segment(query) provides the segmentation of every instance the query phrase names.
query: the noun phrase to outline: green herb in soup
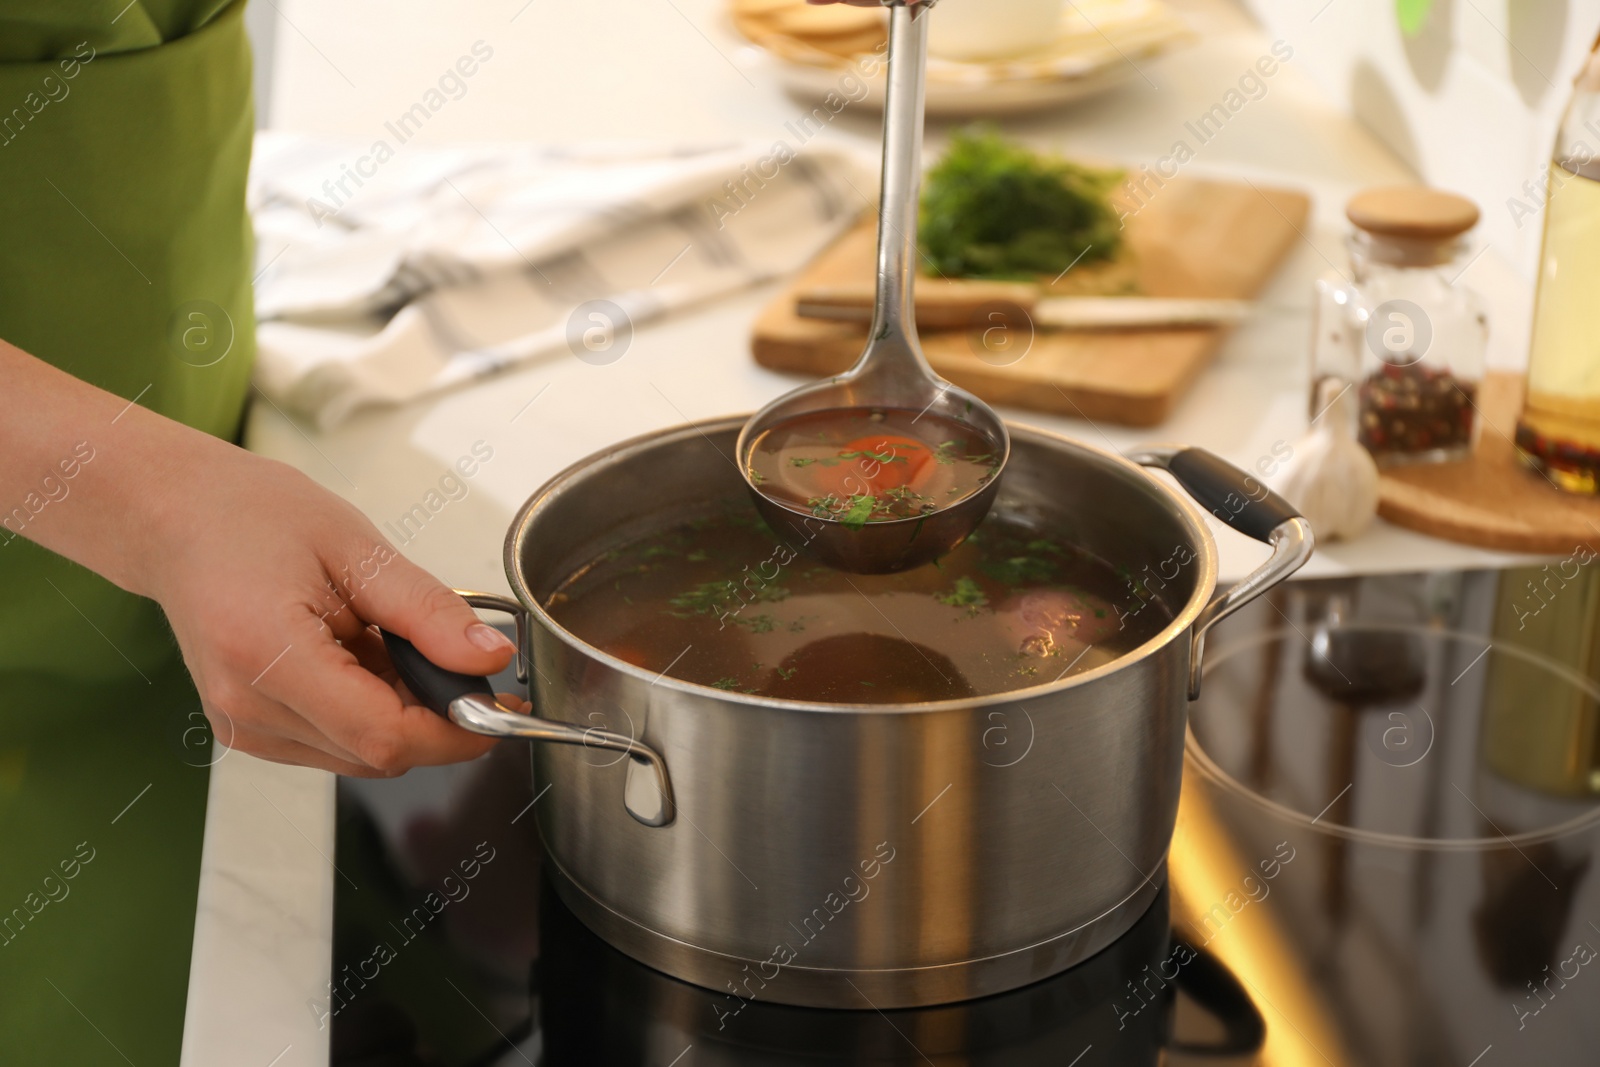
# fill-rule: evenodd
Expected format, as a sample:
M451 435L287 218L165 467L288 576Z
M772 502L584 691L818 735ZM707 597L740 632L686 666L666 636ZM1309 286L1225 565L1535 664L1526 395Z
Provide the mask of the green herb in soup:
M1107 663L1147 641L1171 621L1160 601L1136 594L1112 566L1004 515L993 512L972 538L936 563L894 575L849 575L816 565L755 520L748 500L736 497L719 513L682 523L606 553L569 579L545 604L556 621L583 641L643 669L712 688L791 700L854 704L908 703L989 695L1042 684Z
M937 415L897 409L852 408L811 413L782 421L756 440L748 460L751 480L767 496L801 513L835 519L850 527L922 516L953 504L979 490L992 479L999 461L994 444L967 424Z

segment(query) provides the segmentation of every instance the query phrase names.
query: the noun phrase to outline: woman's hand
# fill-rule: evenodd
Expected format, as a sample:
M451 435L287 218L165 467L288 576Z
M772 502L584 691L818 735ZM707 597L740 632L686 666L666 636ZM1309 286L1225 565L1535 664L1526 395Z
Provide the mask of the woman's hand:
M374 625L411 640L429 659L450 670L475 675L495 674L509 663L514 645L444 585L400 555L356 508L284 465L217 442L163 504L164 544L183 547L151 559L141 584L165 608L217 739L226 745L272 761L312 766L354 776L392 776L413 767L473 759L491 748L494 740L469 733L415 704L397 682Z
M0 341L0 497L1 539L22 535L163 606L217 737L224 745L267 759L361 776L392 776L415 766L474 759L493 745L415 705L396 681L374 624L398 633L443 668L476 675L494 674L508 665L514 650L508 639L486 624L451 590L400 555L355 508L297 472L101 391ZM73 455L84 459L71 473L70 493L30 516L4 507L36 497Z

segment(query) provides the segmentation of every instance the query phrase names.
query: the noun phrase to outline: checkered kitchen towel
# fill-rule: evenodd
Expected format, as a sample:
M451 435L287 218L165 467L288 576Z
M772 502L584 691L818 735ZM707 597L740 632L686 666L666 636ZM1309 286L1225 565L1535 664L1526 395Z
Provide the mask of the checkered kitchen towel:
M249 196L258 239L258 386L271 400L327 429L363 406L403 403L520 362L566 351L591 323L578 309L590 301L608 300L635 324L797 269L856 218L876 192L874 169L852 154L808 146L793 157L771 145L695 148L402 145L388 153L350 142L268 131L258 135Z

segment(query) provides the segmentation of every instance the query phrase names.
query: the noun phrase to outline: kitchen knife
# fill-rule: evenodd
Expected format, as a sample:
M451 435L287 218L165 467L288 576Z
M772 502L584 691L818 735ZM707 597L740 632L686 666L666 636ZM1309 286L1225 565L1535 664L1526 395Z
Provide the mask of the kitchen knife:
M1252 306L1249 301L1197 298L1070 296L1041 296L1038 286L1026 283L969 281L953 282L923 280L918 283L915 318L920 329L986 329L999 325L1061 330L1105 330L1234 325L1248 316ZM797 312L801 317L839 321L871 321L874 292L867 287L819 286L802 291L797 297Z

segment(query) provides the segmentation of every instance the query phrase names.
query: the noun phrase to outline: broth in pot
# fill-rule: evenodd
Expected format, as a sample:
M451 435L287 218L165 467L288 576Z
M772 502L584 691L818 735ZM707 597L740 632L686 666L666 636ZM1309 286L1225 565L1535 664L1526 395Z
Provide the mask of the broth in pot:
M1048 683L1105 664L1143 644L1172 621L1162 604L1126 572L1004 514L992 513L966 542L934 564L890 575L850 575L815 563L778 538L741 499L709 514L627 542L597 558L566 580L543 605L557 623L588 644L648 671L713 688L779 699L840 704L897 704L981 697Z

